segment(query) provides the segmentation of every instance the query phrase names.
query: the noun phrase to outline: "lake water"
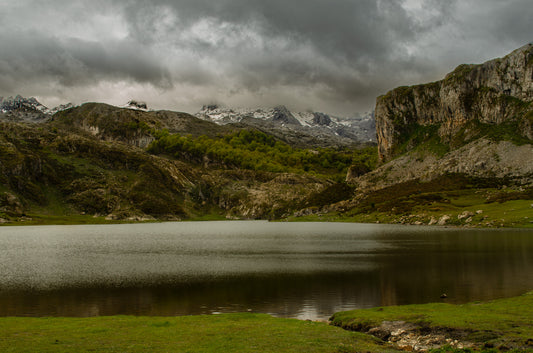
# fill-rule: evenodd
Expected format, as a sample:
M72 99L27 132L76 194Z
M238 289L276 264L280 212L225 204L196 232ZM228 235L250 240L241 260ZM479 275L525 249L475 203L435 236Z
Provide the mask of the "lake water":
M336 223L272 223L260 221L233 221L229 222L191 222L114 225L14 227L0 227L0 316L86 316L123 314L134 315L180 315L251 311L301 319L324 320L336 311L387 305L442 301L440 294L448 294L447 302L458 303L519 295L533 289L533 230L474 230L426 227Z

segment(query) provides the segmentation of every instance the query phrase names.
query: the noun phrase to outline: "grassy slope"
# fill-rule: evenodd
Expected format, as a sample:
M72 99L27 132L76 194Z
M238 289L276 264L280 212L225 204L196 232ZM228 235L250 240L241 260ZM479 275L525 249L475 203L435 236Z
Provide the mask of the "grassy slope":
M487 203L483 200L477 199L475 194L461 191L462 195L452 196L448 202L434 202L429 205L416 205L411 212L395 214L390 212L371 211L367 212L357 210L353 210L349 213L343 214L333 213L319 216L313 215L302 217L290 217L289 221L328 221L337 222L380 223L401 223L412 224L419 222L427 225L433 218L437 220L444 215L450 216L450 220L445 225L488 228L497 227L520 228L533 228L533 200L514 200L503 202L495 202ZM468 218L458 219L459 215L466 211L474 213L479 210L484 212L473 216L471 222L467 222Z
M512 227L533 228L533 188L523 189L502 187L499 180L487 179L473 179L460 175L449 175L438 178L433 181L422 183L415 181L397 184L387 188L370 193L356 204L347 206L345 212L335 212L319 216L315 215L288 219L302 221L329 221L397 223L413 224L417 223L428 224L432 220L438 220L446 214L451 218L445 224L449 225L479 227ZM458 217L464 212L470 212L467 216Z
M505 347L522 349L522 351L533 351L533 321L533 291L522 296L508 299L495 300L487 303L473 303L461 305L454 305L442 303L416 305L396 306L341 312L335 314L332 318L333 324L347 329L358 329L364 331L369 328L378 326L384 321L395 321L399 320L414 323L426 328L447 328L466 331L468 340L497 347L503 350Z
M111 352L346 352L368 351L377 352L390 352L395 350L380 344L378 340L366 335L347 331L322 323L276 318L262 314L250 314L246 313L204 316L161 317L126 317L60 318L0 318L0 352L81 352L88 351Z

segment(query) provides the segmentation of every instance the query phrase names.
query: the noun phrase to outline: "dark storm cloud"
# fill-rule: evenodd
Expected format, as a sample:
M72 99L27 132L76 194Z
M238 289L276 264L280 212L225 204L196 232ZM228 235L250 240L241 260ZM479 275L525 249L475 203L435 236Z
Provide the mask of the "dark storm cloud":
M344 0L330 1L318 0L296 1L223 0L217 1L170 1L160 0L147 3L141 1L129 2L125 9L132 39L147 45L168 38L168 43L201 59L207 59L208 65L224 67L223 75L234 87L255 91L274 86L294 86L294 90L310 88L321 91L331 100L335 95L341 100L349 99L369 106L377 93L385 86L371 87L370 81L380 82L373 77L392 62L409 65L409 56L402 45L416 39L418 30L426 30L438 24L419 23L410 17L398 1L348 1ZM195 28L202 20L206 25L205 30L211 32L214 41L193 33L187 36L182 33ZM454 3L446 1L445 5L439 3L439 15ZM163 25L157 20L165 17L171 21ZM251 33L255 38L246 37Z
M3 75L2 81L46 80L50 79L55 80L67 86L92 84L104 78L128 79L143 82L149 82L157 86L169 87L169 73L153 57L139 50L135 43L121 41L111 42L93 42L76 39L61 40L53 37L48 37L34 31L14 33L8 36L0 32L0 41L4 47L10 49L0 51L0 63Z
M20 93L20 89L38 89L39 85L52 87L45 93L35 92L31 95L54 96L53 90L65 92L64 87L70 87L73 93L60 96L76 101L105 97L113 103L127 94L138 94L162 108L193 110L210 101L253 106L272 103L285 104L299 110L305 106L324 111L347 114L372 108L375 98L398 85L436 80L462 62L480 62L506 53L530 41L530 20L533 16L530 0L473 0L469 1L411 0L158 0L97 0L89 2L59 0L49 1L21 0L0 5L0 95ZM116 82L122 82L120 96L116 86Z
M160 0L147 3L141 1L129 3L126 10L132 36L140 42L147 43L158 40L158 36L164 35L171 38L186 30L203 19L211 19L214 30L222 31L227 37L238 36L240 31L255 32L266 42L264 47L249 48L248 54L253 58L249 66L255 66L254 55L260 54L266 56L265 61L269 60L279 69L290 68L291 72L282 70L279 75L292 74L294 66L284 55L281 59L288 60L287 65L276 63L280 58L271 46L280 40L287 41L282 49L289 52L302 46L309 46L315 56L305 58L307 62L302 62L302 67L313 66L316 56L332 61L367 71L377 63L386 61L402 50L402 43L415 40L418 27L407 14L399 1L386 1L364 0L359 1L337 0L315 0L297 1L263 0L171 1ZM227 41L208 42L199 38L188 41L180 41L175 43L203 55L212 55L221 50L230 55L240 48L228 48ZM158 28L157 20L162 14L171 12L177 19L165 29ZM248 63L247 58L243 57L241 61ZM451 6L452 2L446 2L447 6ZM240 46L247 46L243 41Z

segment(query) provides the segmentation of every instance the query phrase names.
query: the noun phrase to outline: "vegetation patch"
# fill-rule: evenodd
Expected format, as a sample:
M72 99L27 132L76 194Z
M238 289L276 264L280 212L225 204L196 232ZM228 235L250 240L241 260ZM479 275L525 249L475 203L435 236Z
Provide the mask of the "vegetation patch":
M309 197L301 207L302 208L306 207L330 205L344 200L350 199L354 196L354 192L355 188L345 183L335 183L322 191L314 194Z
M459 82L461 82L467 79L468 75L475 69L480 66L478 65L466 64L461 64L452 72L445 77L444 82L447 84L455 84Z
M399 155L412 150L420 151L424 154L429 153L433 154L439 157L443 156L450 151L450 147L448 143L443 142L439 136L438 131L441 125L435 124L429 125L411 124L402 126L400 132L400 142L396 147L393 153L395 155Z
M295 148L271 136L256 130L242 130L238 132L217 138L212 138L205 136L194 137L168 133L168 131L162 131L156 134L156 139L148 148L149 153L171 155L178 159L191 161L197 164L209 163L212 167L225 168L229 169L234 168L277 173L307 173L343 181L350 166L356 163L362 163L370 169L376 166L375 147L358 150L322 148L316 150Z

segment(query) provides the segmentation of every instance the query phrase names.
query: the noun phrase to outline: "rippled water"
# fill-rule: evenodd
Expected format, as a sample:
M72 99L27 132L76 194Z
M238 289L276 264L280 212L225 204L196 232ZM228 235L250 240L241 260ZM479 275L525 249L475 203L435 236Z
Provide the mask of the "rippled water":
M121 225L0 227L0 315L58 316L85 316L122 314L145 315L179 315L241 311L270 313L278 316L311 319L326 319L335 311L386 305L440 301L440 293L447 293L449 302L462 302L518 295L533 289L533 230L473 230L381 225L325 223L273 223L258 221L243 222L191 222Z

